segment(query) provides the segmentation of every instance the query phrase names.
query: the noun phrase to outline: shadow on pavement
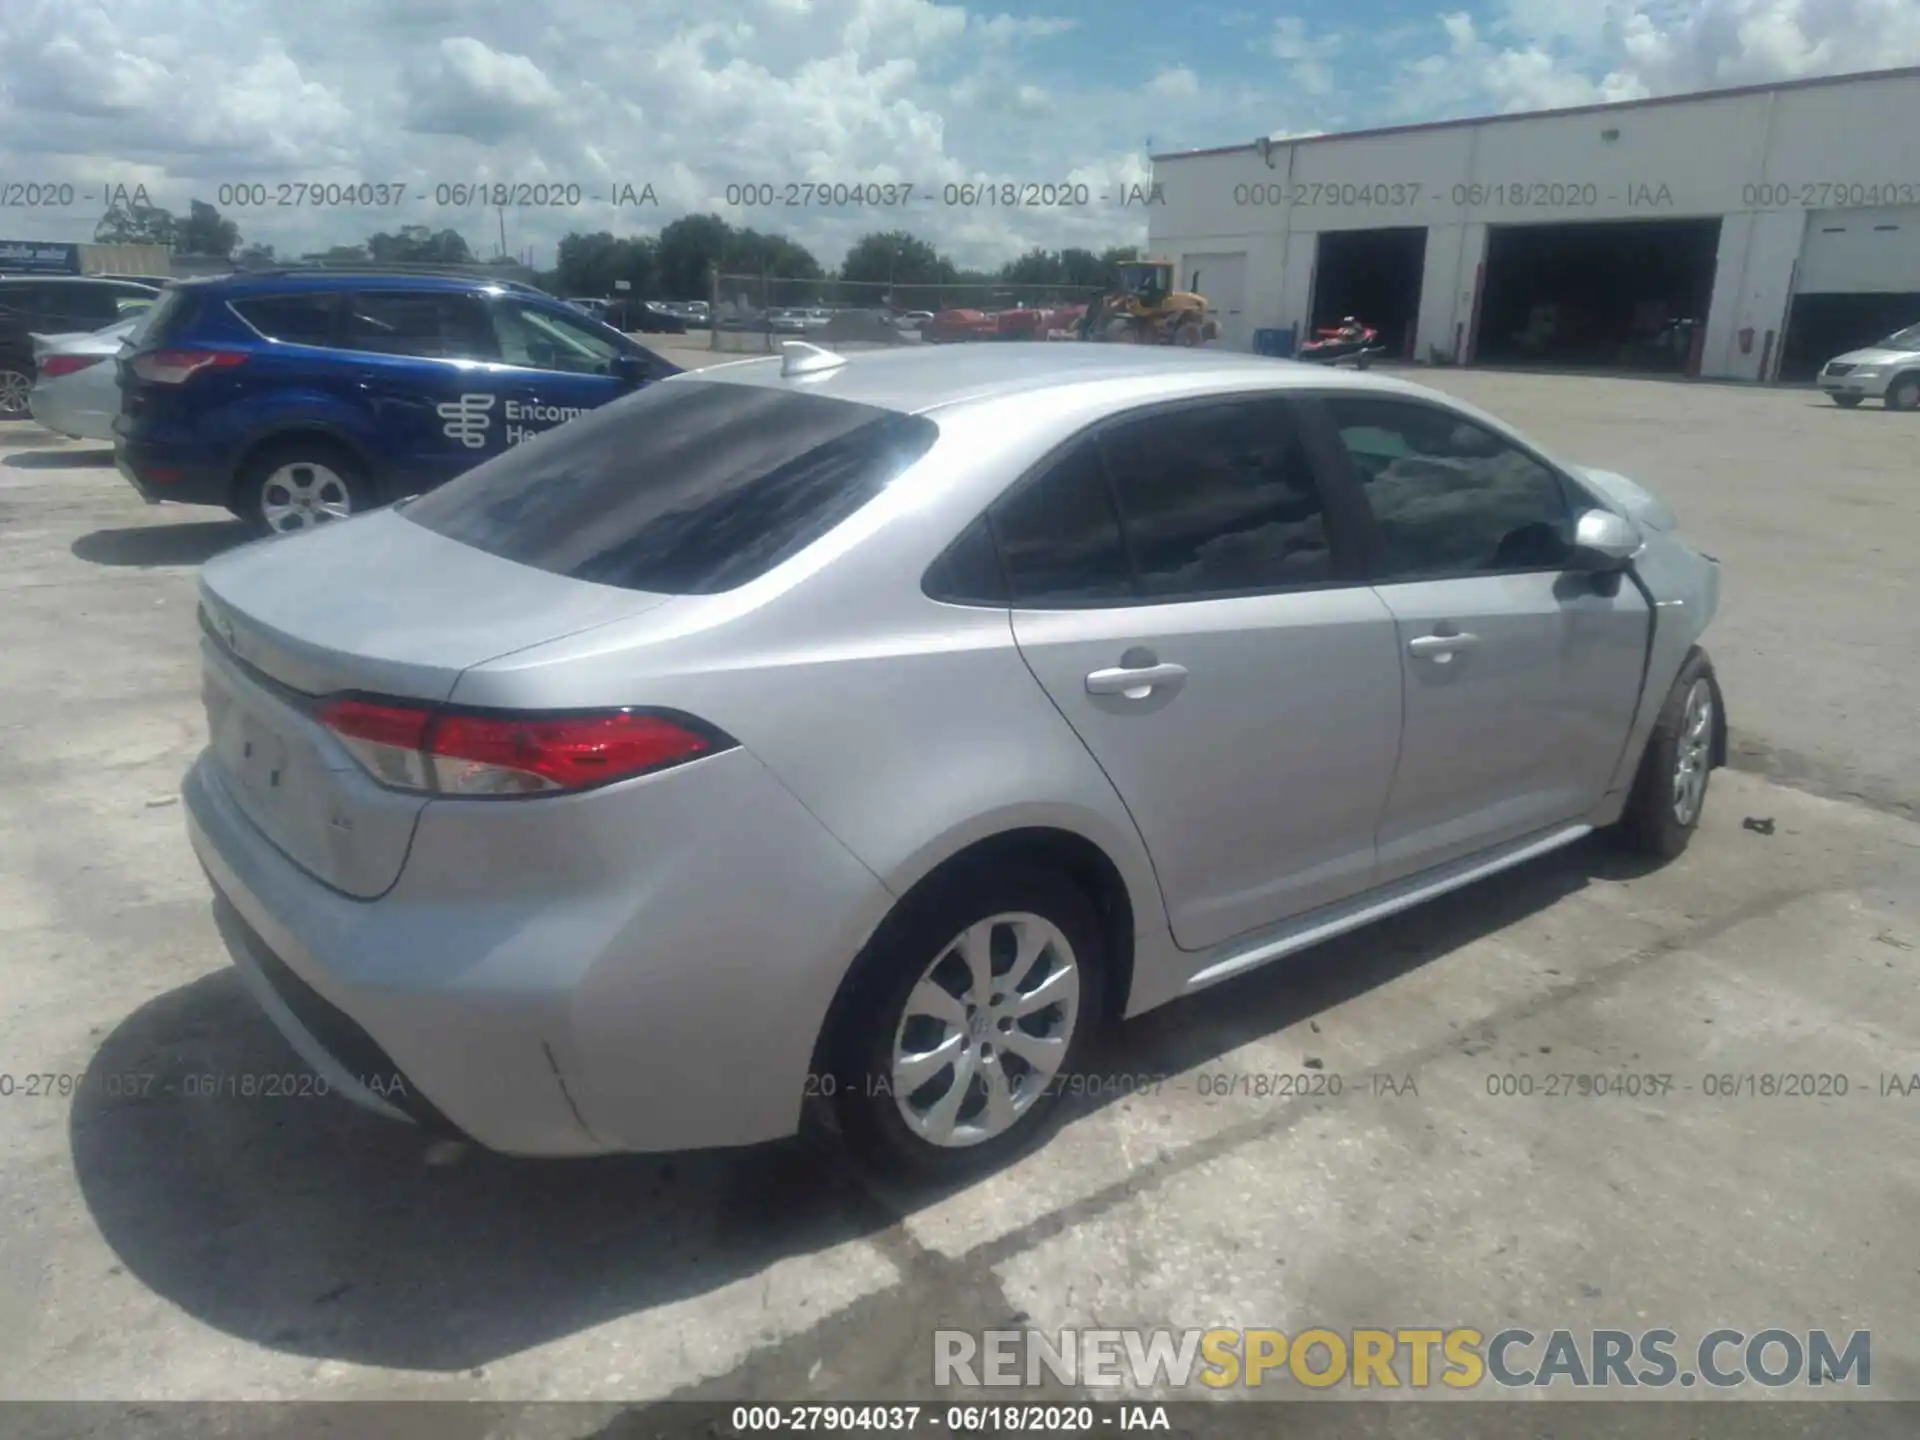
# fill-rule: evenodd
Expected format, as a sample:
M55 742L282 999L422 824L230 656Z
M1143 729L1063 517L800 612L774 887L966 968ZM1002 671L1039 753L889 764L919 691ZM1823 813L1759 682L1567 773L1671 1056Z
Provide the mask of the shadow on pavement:
M429 1168L420 1131L363 1114L339 1097L241 1098L229 1077L297 1075L305 1071L229 969L146 1003L103 1039L70 1114L70 1143L81 1192L102 1235L131 1274L197 1321L266 1348L387 1367L454 1372L757 1274L784 1256L815 1252L880 1230L941 1195L851 1186L831 1145L796 1142L739 1151L568 1161L523 1161L474 1151L459 1165ZM1398 977L1574 893L1594 877L1632 874L1606 847L1587 842L1129 1023L1104 1052L1099 1073L1168 1074L1192 1069ZM1093 1085L1073 1106L1083 1116L1122 1096Z
M232 519L219 521L197 521L95 530L76 539L70 547L71 553L82 560L101 565L122 567L195 566L253 538L244 522Z
M33 450L9 456L0 463L10 468L55 470L62 469L111 467L113 463L113 452L111 447L71 450ZM49 436L53 441L60 438Z

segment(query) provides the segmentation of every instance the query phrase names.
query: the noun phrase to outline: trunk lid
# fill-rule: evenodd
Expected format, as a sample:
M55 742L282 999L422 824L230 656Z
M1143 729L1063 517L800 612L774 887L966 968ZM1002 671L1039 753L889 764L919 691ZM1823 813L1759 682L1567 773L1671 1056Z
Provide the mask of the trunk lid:
M436 703L446 700L463 672L486 661L654 608L670 597L585 583L507 561L435 534L389 509L300 535L263 540L216 558L201 571L203 682L211 762L229 795L268 840L296 864L331 887L358 898L377 898L398 879L425 796L378 785L314 713L316 697L351 692Z

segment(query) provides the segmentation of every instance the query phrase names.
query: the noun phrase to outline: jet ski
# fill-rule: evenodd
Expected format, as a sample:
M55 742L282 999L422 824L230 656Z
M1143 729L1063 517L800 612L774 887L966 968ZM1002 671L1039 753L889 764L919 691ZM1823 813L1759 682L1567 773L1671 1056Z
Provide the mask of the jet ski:
M1381 343L1377 329L1362 323L1352 317L1348 317L1338 325L1321 328L1315 332L1315 338L1298 349L1295 358L1307 362L1334 365L1350 363L1361 369L1366 368L1372 359L1387 354L1387 348Z

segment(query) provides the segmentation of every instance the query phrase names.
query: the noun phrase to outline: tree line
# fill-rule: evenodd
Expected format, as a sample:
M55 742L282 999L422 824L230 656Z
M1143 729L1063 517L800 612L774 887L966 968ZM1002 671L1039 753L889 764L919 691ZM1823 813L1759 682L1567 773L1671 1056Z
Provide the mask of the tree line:
M785 235L732 225L715 214L693 214L672 221L656 235L622 236L605 231L567 234L559 243L554 267L535 271L535 283L557 295L679 300L707 298L713 271L727 277L767 277L753 296L755 304L790 305L853 296L857 288L886 286L909 297L971 287L1018 287L1035 290L1091 290L1113 285L1117 265L1139 257L1137 247L1034 249L993 270L962 267L908 230L868 233L853 244L837 267L826 267L807 247ZM279 258L270 244L243 244L238 225L205 201L193 200L184 218L151 204L116 204L108 210L95 230L95 242L164 244L178 254L223 259L246 269L290 261L349 264L357 262L484 265L458 231L413 224L370 235L364 242Z

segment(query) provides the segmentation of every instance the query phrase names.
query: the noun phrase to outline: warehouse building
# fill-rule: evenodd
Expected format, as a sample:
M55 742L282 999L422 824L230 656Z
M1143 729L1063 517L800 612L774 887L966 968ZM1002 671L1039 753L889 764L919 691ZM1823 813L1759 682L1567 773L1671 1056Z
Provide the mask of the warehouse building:
M1920 67L1622 103L1276 141L1153 157L1163 202L1150 208L1150 253L1175 261L1178 282L1205 295L1221 320L1223 345L1254 349L1258 331L1293 331L1296 340L1351 313L1376 326L1395 353L1426 364L1482 363L1678 371L1716 378L1807 380L1825 358L1920 321Z

